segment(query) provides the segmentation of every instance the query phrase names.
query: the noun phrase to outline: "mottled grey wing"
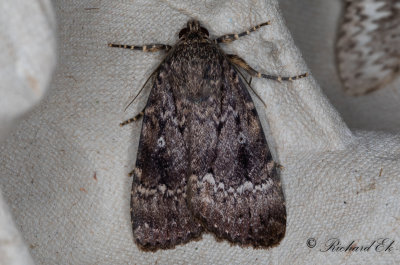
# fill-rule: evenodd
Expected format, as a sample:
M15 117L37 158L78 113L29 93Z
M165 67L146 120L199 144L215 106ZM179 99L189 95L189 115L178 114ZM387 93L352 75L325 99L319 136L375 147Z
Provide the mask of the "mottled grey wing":
M215 109L211 111L196 104L193 113L201 118L198 125L208 129L198 131L192 135L191 142L210 146L205 158L201 152L192 152L191 157L191 165L192 174L189 180L188 203L195 216L201 220L206 229L215 233L217 237L226 239L234 243L259 247L268 247L278 244L284 236L286 227L286 211L280 179L273 161L254 105L245 85L236 71L226 58L222 63L223 78L221 84L219 93L215 93L219 98L210 98L208 102L215 102Z
M187 157L188 147L184 140L179 126L174 98L165 70L161 64L156 74L153 87L146 106L143 122L135 170L134 170L131 200L132 221L134 238L137 244L144 250L155 250L161 248L171 248L178 244L186 242L193 238L200 236L203 228L193 217L189 211L185 200L186 194L187 177L189 166Z
M347 93L356 96L366 94L384 86L398 76L400 72L400 5L399 1L391 0L382 0L376 1L364 0L344 1L343 19L339 29L339 34L336 45L337 64L340 77Z

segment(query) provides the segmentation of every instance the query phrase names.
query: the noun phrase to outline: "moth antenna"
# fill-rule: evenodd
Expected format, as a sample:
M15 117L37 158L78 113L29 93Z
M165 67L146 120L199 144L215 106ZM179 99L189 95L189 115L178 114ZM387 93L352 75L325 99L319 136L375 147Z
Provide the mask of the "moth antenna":
M239 73L243 80L247 83L248 87L250 87L250 88L261 102L263 103L264 107L267 107L266 103L264 101L259 95L256 91L257 90L254 90L250 83L251 81L250 82L248 81L247 80L244 76L234 64L234 67L238 73Z
M136 95L124 109L124 113L127 109L135 100L140 94L143 90L145 86L146 86L149 81L153 76L156 71L155 70L146 81L142 87Z

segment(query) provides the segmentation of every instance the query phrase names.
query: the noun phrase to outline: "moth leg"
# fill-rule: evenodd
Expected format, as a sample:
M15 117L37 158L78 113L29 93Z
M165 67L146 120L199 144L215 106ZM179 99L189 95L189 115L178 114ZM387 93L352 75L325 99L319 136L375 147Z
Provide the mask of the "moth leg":
M230 62L236 66L241 68L243 69L249 74L254 77L263 78L279 81L279 82L284 81L291 81L306 77L308 76L308 72L300 75L290 77L286 77L270 75L264 74L257 71L248 65L243 59L236 55L228 54L228 58Z
M127 174L129 175L127 176L132 177L134 175L135 169L133 170Z
M163 50L165 50L167 51L171 49L171 47L170 45L160 44L154 44L141 46L127 45L123 44L119 44L109 43L108 45L109 47L120 48L128 49L133 50L140 50L144 52L155 52Z
M132 118L131 118L120 123L120 125L121 127L128 124L136 121L141 118L144 115L145 107L142 111Z
M217 43L228 43L238 39L241 37L248 35L252 32L253 32L266 25L270 25L270 21L266 21L268 22L265 22L255 26L248 30L238 34L228 34L221 36L214 40Z

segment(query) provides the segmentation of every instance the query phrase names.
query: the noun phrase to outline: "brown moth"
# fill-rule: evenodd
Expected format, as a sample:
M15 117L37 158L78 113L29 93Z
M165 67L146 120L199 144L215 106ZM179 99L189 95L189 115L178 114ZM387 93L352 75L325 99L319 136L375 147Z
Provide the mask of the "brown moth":
M198 21L192 20L179 32L179 41L173 46L159 44L140 46L108 44L113 47L152 52L162 50L167 52L166 57L152 75L152 89L145 108L139 115L122 123L123 126L144 116L135 169L130 173L133 177L131 197L131 212L134 240L142 250L167 249L200 237L204 231L212 232L216 237L243 246L270 247L278 244L285 235L286 225L286 209L277 165L273 160L253 102L238 68L252 76L282 81L290 81L307 76L307 74L291 77L272 76L257 72L238 56L224 53L219 44L233 41L270 23L263 23L239 34L228 34L215 39L209 38L208 30L200 25Z

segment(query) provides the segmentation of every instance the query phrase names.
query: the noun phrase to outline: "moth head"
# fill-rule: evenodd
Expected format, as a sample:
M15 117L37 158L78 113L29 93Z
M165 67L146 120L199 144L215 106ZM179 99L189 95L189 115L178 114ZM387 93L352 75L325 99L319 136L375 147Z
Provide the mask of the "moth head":
M182 29L179 33L179 39L193 40L198 39L203 39L208 38L209 34L208 30L200 25L199 21L195 20L191 20L187 23L187 27Z

